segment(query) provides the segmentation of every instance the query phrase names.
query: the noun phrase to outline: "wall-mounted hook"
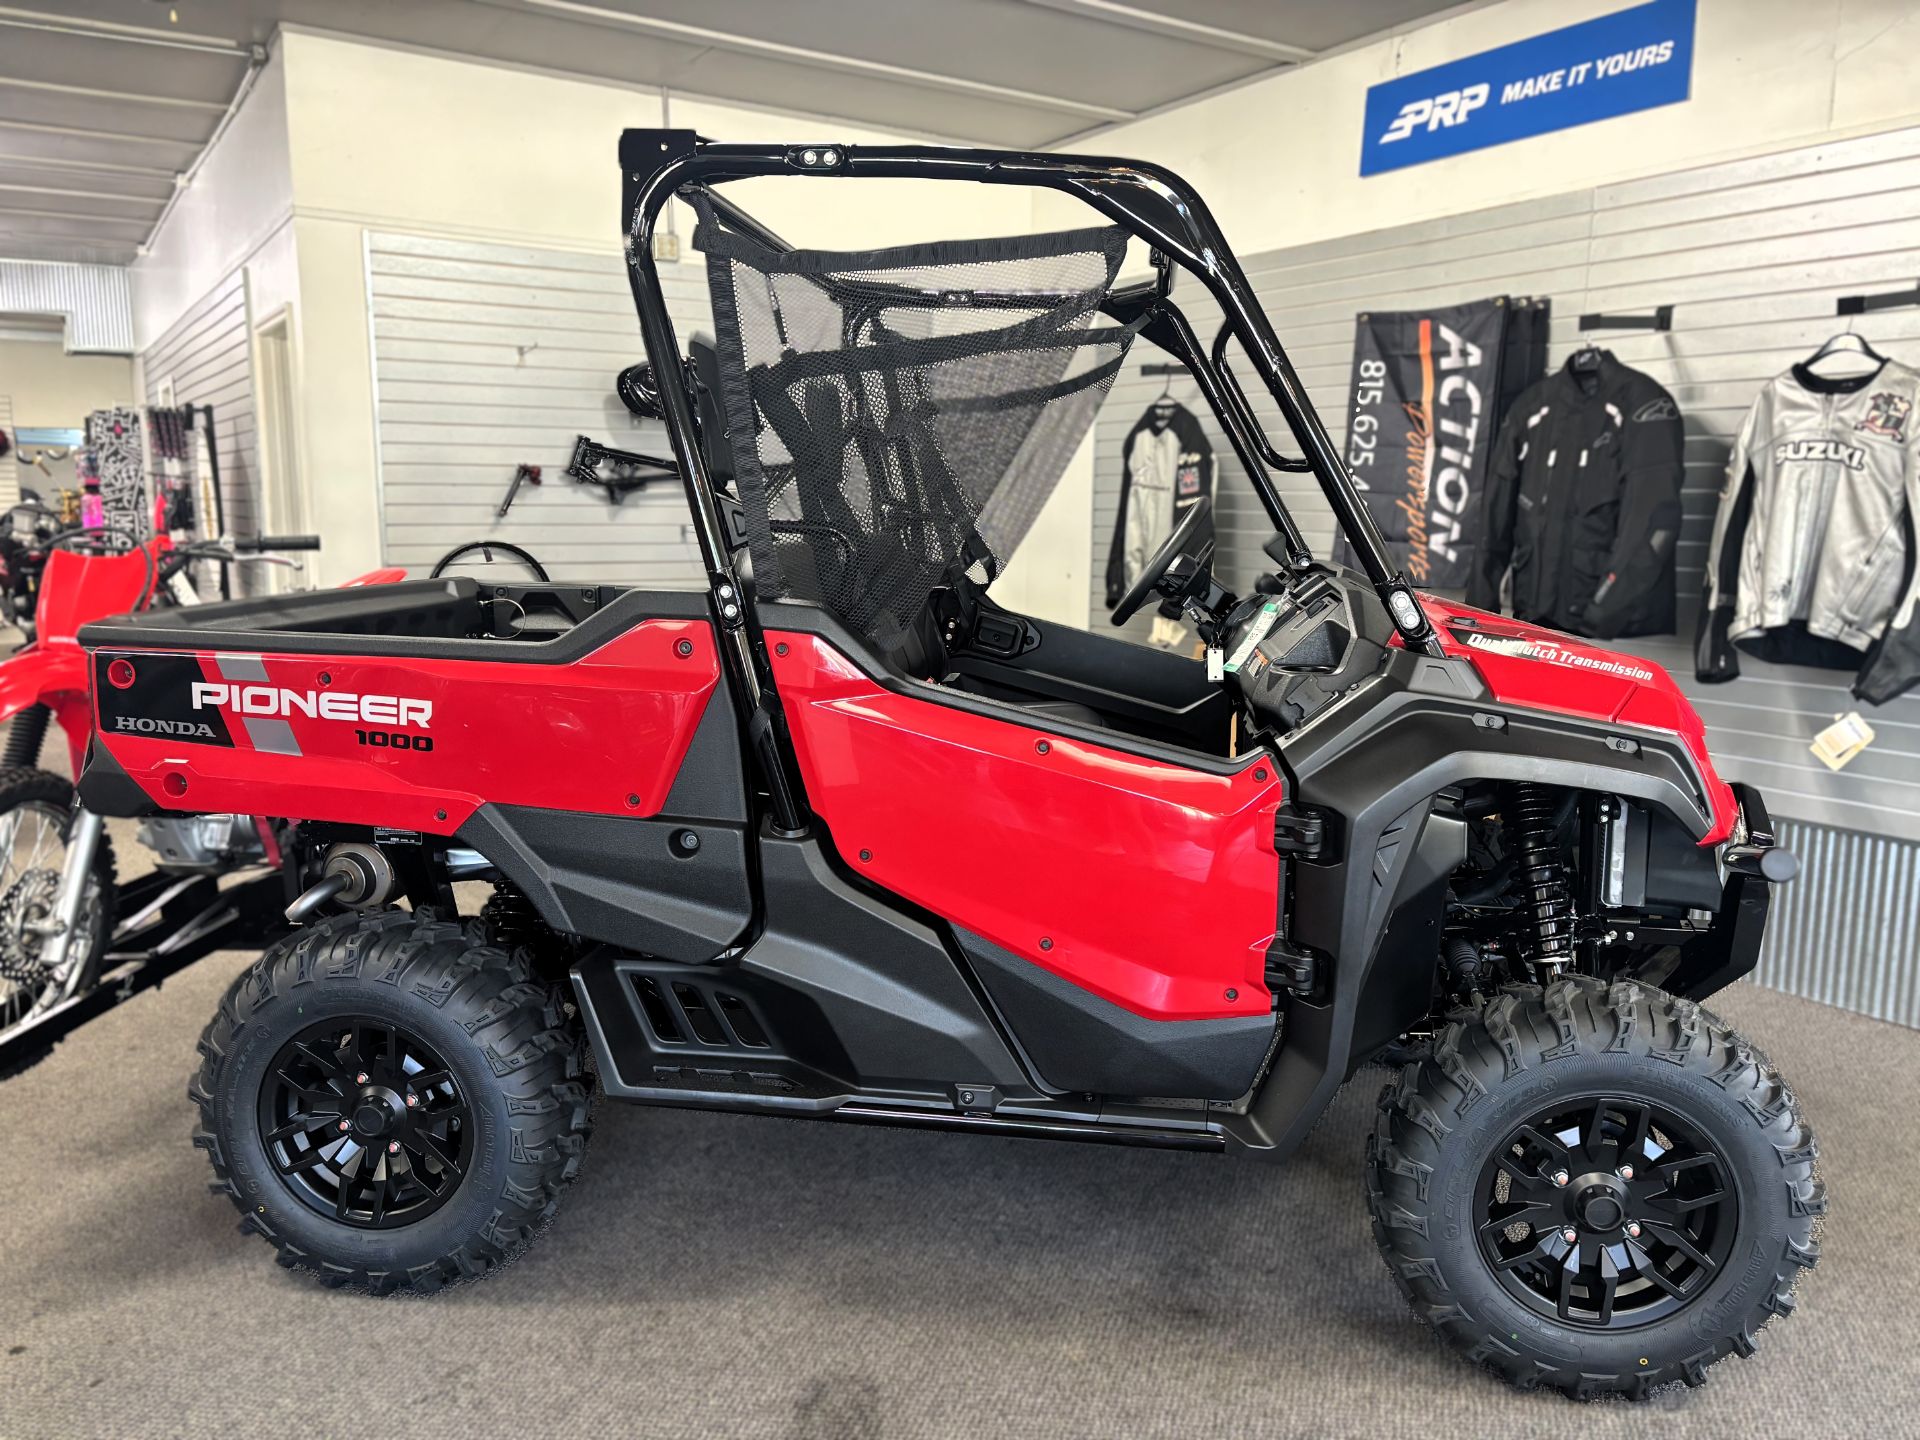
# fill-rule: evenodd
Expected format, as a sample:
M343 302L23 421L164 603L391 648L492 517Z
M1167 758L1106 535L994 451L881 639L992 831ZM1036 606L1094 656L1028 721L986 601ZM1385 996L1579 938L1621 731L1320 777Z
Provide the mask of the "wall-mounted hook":
M1858 295L1842 297L1838 300L1836 314L1842 316L1858 315L1878 310L1920 305L1920 284L1915 289L1871 295Z

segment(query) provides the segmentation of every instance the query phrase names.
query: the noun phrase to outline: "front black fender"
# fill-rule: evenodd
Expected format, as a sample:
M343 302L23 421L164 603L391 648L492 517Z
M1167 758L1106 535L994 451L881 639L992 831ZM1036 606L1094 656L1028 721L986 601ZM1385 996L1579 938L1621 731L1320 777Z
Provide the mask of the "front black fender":
M1313 997L1287 1001L1281 1053L1244 1113L1229 1118L1228 1131L1248 1147L1283 1157L1296 1147L1375 1038L1396 1034L1425 1015L1437 956L1445 876L1433 872L1455 849L1448 818L1432 814L1432 797L1450 786L1478 780L1525 782L1627 796L1666 812L1698 840L1710 832L1713 815L1705 781L1677 736L1630 725L1606 724L1508 707L1492 699L1469 662L1394 653L1384 671L1279 743L1292 802L1335 816L1333 854L1295 866L1290 939L1331 959L1330 975Z

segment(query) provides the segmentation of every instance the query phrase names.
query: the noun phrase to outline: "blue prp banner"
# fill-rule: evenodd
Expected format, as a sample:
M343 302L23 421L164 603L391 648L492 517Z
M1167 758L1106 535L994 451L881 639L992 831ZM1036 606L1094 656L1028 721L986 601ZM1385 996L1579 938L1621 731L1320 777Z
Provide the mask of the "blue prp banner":
M1686 100L1690 93L1696 0L1654 0L1647 4L1566 27L1370 87L1367 96L1360 174L1372 175L1562 129Z

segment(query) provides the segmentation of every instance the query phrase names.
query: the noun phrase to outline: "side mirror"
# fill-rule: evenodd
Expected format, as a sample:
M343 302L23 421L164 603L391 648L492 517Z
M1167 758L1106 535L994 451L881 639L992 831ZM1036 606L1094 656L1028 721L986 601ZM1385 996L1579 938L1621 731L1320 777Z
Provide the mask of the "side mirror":
M642 362L620 370L616 380L616 393L629 411L638 417L657 420L664 418L658 386L649 362Z

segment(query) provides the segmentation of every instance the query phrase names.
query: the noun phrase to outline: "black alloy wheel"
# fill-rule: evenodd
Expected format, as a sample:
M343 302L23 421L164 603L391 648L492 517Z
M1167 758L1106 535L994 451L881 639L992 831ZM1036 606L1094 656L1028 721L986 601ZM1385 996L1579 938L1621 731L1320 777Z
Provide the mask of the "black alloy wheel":
M1730 1257L1738 1230L1740 1201L1726 1164L1703 1136L1679 1116L1639 1098L1595 1096L1559 1102L1516 1128L1483 1167L1476 1198L1480 1251L1504 1288L1522 1302L1564 1324L1615 1330L1655 1322L1683 1307L1707 1285Z
M440 1207L458 1188L471 1156L473 1128L468 1104L452 1071L429 1045L402 1027L372 1019L335 1019L308 1027L283 1047L269 1066L260 1097L260 1127L269 1157L281 1178L299 1199L324 1215L358 1228L381 1229L416 1223Z
M423 910L346 913L302 926L270 947L232 983L200 1040L201 1063L188 1091L201 1120L193 1141L209 1155L216 1184L284 1265L313 1272L325 1285L423 1293L483 1275L515 1258L552 1219L563 1190L578 1172L591 1124L584 1035L561 990L535 977L529 954L489 945L483 925Z
M1382 1092L1368 1151L1368 1196L1376 1241L1414 1312L1463 1355L1524 1389L1548 1385L1581 1400L1612 1394L1640 1400L1669 1383L1702 1384L1716 1361L1755 1354L1763 1328L1796 1308L1799 1278L1817 1262L1826 1201L1814 1139L1794 1094L1763 1055L1709 1010L1644 984L1567 975L1542 988L1516 985L1450 1016L1425 1053Z

